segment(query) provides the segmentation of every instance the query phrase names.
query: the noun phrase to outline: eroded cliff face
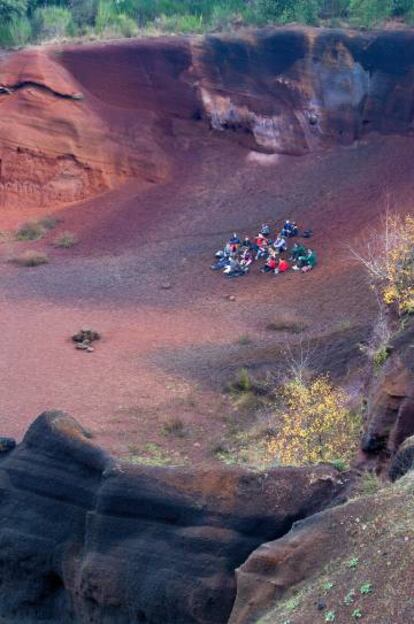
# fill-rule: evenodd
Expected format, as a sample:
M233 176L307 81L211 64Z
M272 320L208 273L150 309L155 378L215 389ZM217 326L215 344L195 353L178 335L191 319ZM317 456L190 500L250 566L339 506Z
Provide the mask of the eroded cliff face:
M222 133L224 138L241 142L249 149L270 153L300 155L338 144L349 144L372 131L407 133L413 130L414 104L414 35L413 31L362 33L291 28L256 31L200 38L147 40L17 52L3 57L0 64L0 200L3 205L54 205L84 199L116 186L131 178L159 183L174 174L174 158L184 136L195 142L211 130Z
M116 126L112 127L100 112L99 107L92 99L84 96L77 81L58 62L59 56L42 50L32 50L7 55L1 59L0 67L0 206L7 207L46 206L54 208L62 204L83 200L115 187L131 178L156 181L162 180L167 168L166 160L155 142L148 140L137 149Z
M266 30L240 37L210 37L194 45L194 66L199 82L202 103L213 128L218 130L245 133L252 147L263 151L298 155L334 144L348 144L371 131L386 132L407 132L413 129L414 86L414 34L410 32L368 34L296 29Z
M321 466L307 469L287 468L261 473L218 467L189 470L178 468L154 468L119 464L91 442L75 420L59 412L45 413L33 423L19 446L0 456L0 615L9 623L36 622L91 624L219 624L227 622L236 593L234 570L262 543L285 534L294 522L323 508L344 490L344 479L333 467Z
M407 439L414 435L414 323L409 321L408 326L397 334L391 343L391 354L379 374L375 375L369 389L369 397L367 409L366 428L362 441L363 459L374 465L378 472L386 472L399 448ZM403 468L395 465L392 469L391 477L396 479L399 475L399 470ZM410 466L404 467L407 471Z

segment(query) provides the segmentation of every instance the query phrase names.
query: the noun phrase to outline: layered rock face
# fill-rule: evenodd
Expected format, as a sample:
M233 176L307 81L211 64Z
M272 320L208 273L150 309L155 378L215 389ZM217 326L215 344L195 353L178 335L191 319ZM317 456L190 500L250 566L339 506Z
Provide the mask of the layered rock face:
M382 33L359 33L292 28L283 30L265 30L243 36L210 37L194 46L194 67L199 83L201 101L214 129L240 134L243 140L253 148L272 153L303 154L332 144L348 144L370 132L407 132L413 129L414 79L414 34L410 32Z
M92 444L76 421L60 412L45 413L33 423L20 445L0 456L0 614L8 623L27 622L119 624L218 624L227 622L235 596L234 570L262 543L285 534L294 522L324 507L343 490L344 484L335 469L320 466L310 469L274 469L265 474L218 467L192 470L177 468L152 468L118 464L102 450Z
M181 149L183 136L197 143L211 129L254 150L271 153L299 155L338 144L349 144L372 131L408 133L413 130L414 104L414 35L412 31L362 33L292 28L256 31L191 39L162 39L31 50L5 55L0 62L0 206L54 206L87 198L112 188L130 179L161 182L173 174L176 150Z
M398 334L391 344L391 354L378 376L373 379L370 390L367 413L366 430L362 442L362 449L366 459L376 464L378 470L382 471L388 469L391 460L405 440L414 435L414 325L412 321L407 328ZM392 478L397 478L403 466L397 461L392 469Z
M31 50L3 56L0 65L0 207L55 206L85 199L115 187L131 178L155 181L163 180L166 170L166 161L156 142L148 138L134 143L119 126L104 118L99 108L99 103L84 94L79 84L59 63L59 55L41 50Z

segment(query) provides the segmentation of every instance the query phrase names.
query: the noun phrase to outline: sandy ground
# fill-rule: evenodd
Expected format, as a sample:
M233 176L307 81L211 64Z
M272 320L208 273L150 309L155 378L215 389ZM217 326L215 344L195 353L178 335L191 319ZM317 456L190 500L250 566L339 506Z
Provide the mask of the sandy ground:
M184 138L177 144L174 174L168 184L140 186L132 181L122 188L95 199L59 211L64 222L44 239L31 244L6 241L0 244L1 350L0 368L1 388L0 400L1 434L20 437L34 417L45 409L56 408L68 411L96 434L97 440L119 454L140 453L154 445L167 446L182 459L203 460L210 457L211 444L222 435L224 411L230 408L222 396L223 385L242 365L273 367L272 359L283 337L265 330L270 320L288 317L307 321L314 335L328 335L344 324L360 328L349 336L349 349L354 351L376 309L360 267L352 263L347 245L353 243L380 218L388 194L393 208L406 212L412 210L414 141L410 138L374 136L358 145L300 158L257 155L227 140L201 132L199 137L177 128ZM245 279L229 280L209 270L213 254L232 231L253 234L262 222L279 222L290 217L316 232L311 245L318 250L320 265L312 274L261 275L256 267ZM68 338L84 324L95 327L104 336L92 355L76 351ZM6 261L26 247L48 251L50 264L35 268L17 268ZM190 435L183 443L170 443L161 432L166 419L179 415L189 426ZM4 210L0 214L0 231L8 231L33 216L33 212ZM75 232L80 244L68 250L55 250L50 242L62 230ZM248 346L238 343L245 334L252 340Z

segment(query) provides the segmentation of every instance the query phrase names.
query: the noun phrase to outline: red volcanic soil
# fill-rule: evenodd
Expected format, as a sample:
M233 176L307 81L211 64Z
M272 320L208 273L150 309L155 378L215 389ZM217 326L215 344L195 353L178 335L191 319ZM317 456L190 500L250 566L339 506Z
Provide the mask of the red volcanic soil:
M50 264L34 268L18 268L7 262L0 264L1 322L1 435L20 436L37 413L49 408L65 409L91 429L101 443L118 453L145 454L149 443L163 445L177 461L209 459L212 444L220 439L230 407L222 395L224 383L244 364L256 368L280 366L280 344L287 336L266 330L267 323L283 316L308 322L312 336L323 337L326 368L345 367L358 352L357 343L366 337L375 306L360 266L353 264L347 246L378 222L388 194L393 208L410 212L413 200L412 173L414 142L411 138L372 136L367 142L300 157L258 154L210 132L205 124L177 111L161 145L170 174L157 182L139 176L122 180L101 195L55 209L49 205L40 208L23 202L0 210L0 230L5 231L32 217L56 212L63 222L39 242L21 243L6 239L0 246L3 261L27 248L48 252ZM319 267L308 275L263 276L257 269L243 279L229 280L209 270L212 257L231 232L254 234L262 222L279 222L290 217L316 232L311 244L319 252ZM74 73L88 104L116 132L134 116L135 93L119 84L99 85L92 67L69 54L63 62ZM83 325L93 326L104 336L92 354L76 351L68 338ZM179 415L189 427L185 441L169 440L162 433L164 422ZM57 250L50 243L66 229L76 234L80 244L68 250ZM152 137L164 132L153 117ZM250 335L250 345L238 344L241 336ZM344 340L339 335L346 324L350 329ZM193 106L188 100L181 105L188 111Z

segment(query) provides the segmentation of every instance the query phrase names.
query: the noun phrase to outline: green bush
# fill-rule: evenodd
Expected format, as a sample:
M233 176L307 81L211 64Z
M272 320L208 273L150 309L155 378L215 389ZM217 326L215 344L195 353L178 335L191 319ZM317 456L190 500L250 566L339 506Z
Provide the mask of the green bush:
M63 37L69 33L72 20L72 15L68 8L52 5L36 9L33 16L33 28L36 38L41 41L50 40Z
M32 33L31 23L27 17L14 17L13 19L0 25L0 46L7 47L18 47L26 45L30 41Z
M166 15L161 15L156 21L156 26L161 30L165 32L170 32L186 34L189 33L201 33L205 31L206 27L204 19L202 15L196 15L186 14L182 15L178 14L168 16Z
M393 0L351 0L350 5L350 17L356 24L366 27L374 26L380 23L392 15L393 11Z
M115 4L109 0L99 0L97 9L97 13L96 17L95 26L97 32L102 33L106 29L111 26L113 26L116 22L118 14Z
M138 35L138 27L136 22L129 14L117 12L119 7L109 0L99 0L95 25L97 32L110 34L114 36L127 37L132 37Z
M98 0L70 0L70 8L74 22L83 29L88 26L94 26L96 18L98 9Z
M28 8L28 0L0 0L0 22L3 24L17 18L25 16Z

